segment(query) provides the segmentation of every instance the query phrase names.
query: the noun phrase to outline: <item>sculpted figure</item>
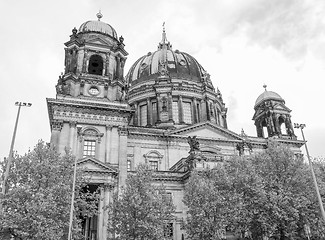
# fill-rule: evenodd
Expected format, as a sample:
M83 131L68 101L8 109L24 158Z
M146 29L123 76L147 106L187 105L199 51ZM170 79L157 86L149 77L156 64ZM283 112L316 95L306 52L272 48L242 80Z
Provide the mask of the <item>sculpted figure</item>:
M197 141L196 136L191 137L190 135L188 138L188 142L190 146L190 152L193 151L199 151L200 149L198 139Z

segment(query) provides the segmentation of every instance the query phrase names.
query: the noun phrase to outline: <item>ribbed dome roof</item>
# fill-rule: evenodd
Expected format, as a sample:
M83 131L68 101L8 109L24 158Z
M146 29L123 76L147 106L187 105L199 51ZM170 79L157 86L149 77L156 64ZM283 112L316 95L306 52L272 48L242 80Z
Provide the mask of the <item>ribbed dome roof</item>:
M88 21L84 23L79 27L79 31L77 32L82 33L92 32L101 33L110 36L117 39L117 34L114 28L110 25L99 20L102 16L102 14L99 13L97 14L98 20L90 21Z
M275 92L271 91L267 91L265 88L265 91L261 94L259 96L256 100L255 105L255 107L261 103L262 102L268 100L276 100L284 102L284 100L280 95Z
M131 67L126 77L128 82L132 84L136 79L138 83L138 81L147 80L154 78L158 75L162 68L166 69L170 77L175 78L190 80L200 82L207 73L194 57L184 52L181 52L178 50L173 51L171 44L167 41L165 32L164 30L162 41L159 43L158 50L154 52L150 52L144 56L138 59ZM207 84L212 86L211 81Z

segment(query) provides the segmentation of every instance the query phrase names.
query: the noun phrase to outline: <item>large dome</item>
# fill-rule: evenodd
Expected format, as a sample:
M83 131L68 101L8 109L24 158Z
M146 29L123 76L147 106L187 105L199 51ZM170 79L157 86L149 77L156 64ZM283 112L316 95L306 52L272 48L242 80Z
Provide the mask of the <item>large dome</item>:
M265 87L265 91L261 94L259 96L256 100L255 105L255 107L259 105L262 102L268 100L277 100L283 102L284 102L284 100L278 93L271 91L267 91L266 89L266 85Z
M167 41L166 36L164 31L162 40L158 46L158 50L154 52L150 52L138 59L131 67L126 77L128 83L132 85L139 82L152 79L158 76L163 66L165 70L167 70L168 74L171 78L180 79L184 79L197 82L202 82L203 79L206 79L207 73L204 69L198 62L195 58L187 53L177 50L173 51L171 44ZM208 77L207 84L211 87L213 87L211 82Z
M181 128L193 124L209 121L222 127L227 128L227 123L226 119L227 109L223 101L221 93L213 87L210 76L196 60L195 58L188 54L177 50L173 51L171 44L167 41L165 29L163 29L162 39L158 46L158 50L141 57L133 64L126 77L127 85L127 100L131 107L135 109L135 113L133 119L134 126L161 128Z
M100 13L97 14L98 20L90 21L88 21L82 24L79 28L79 33L85 33L92 32L101 33L112 37L117 39L117 34L114 28L110 25L99 20L102 18L102 14Z
M167 60L167 69L170 75L174 75L180 77L184 77L189 78L195 81L199 81L205 72L201 65L197 62L195 58L185 52L175 51L168 49L164 51L160 49L152 53L150 51L147 55L143 56L136 61L130 69L129 73L127 77L130 83L131 82L138 79L145 79L152 75L159 73L159 66L164 54L166 54Z

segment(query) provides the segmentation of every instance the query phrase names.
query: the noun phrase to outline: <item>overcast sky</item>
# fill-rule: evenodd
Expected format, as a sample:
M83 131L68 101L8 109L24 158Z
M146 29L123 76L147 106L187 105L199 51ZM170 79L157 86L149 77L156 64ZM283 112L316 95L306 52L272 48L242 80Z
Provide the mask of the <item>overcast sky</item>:
M255 100L264 90L262 86L266 84L268 90L277 92L286 102L286 106L292 110L292 122L306 123L305 133L310 153L313 157L325 157L325 127L323 123L325 116L324 106L325 100L325 0L166 0L162 1L146 0L82 0L28 1L18 0L2 1L0 3L0 71L2 90L0 97L0 159L8 156L17 110L14 103L18 101L32 102L32 108L22 108L19 122L15 147L19 154L23 154L35 146L39 138L49 143L50 131L46 101L46 97L55 98L55 87L59 75L64 69L64 42L68 41L73 27L78 28L84 21L96 19L96 14L100 9L103 15L102 20L114 27L118 35L123 35L125 47L129 54L125 73L137 59L151 51L155 51L161 38L162 25L165 21L167 37L175 49L191 54L210 73L214 86L220 89L228 111L228 129L238 133L243 128L247 135L256 136L255 124L252 120ZM300 130L295 130L296 135L301 139Z

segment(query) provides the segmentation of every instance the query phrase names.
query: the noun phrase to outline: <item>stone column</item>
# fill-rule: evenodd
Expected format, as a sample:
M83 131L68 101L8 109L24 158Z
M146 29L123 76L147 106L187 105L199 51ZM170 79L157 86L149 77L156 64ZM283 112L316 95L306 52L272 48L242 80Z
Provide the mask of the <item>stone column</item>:
M105 151L105 163L109 163L110 162L110 158L111 144L111 136L112 126L108 125L106 125L106 133L105 144L106 142Z
M134 123L134 126L138 126L139 124L138 125L138 120L139 116L138 118L139 114L138 103L134 103L135 112L134 117L134 121L133 119Z
M179 96L178 104L179 112L179 120L180 124L184 124L184 120L183 105L182 96Z
M106 53L106 57L105 61L106 59L105 66L106 69L105 70L105 76L109 76L109 68L110 60L109 62L110 58L110 53Z
M104 199L105 195L104 190L104 186L100 185L102 186L99 186L100 192L98 211L98 223L97 227L98 239L105 239L103 238L104 222Z
M206 101L206 112L207 120L210 121L211 121L211 112L210 103L207 99Z
M171 93L167 93L168 109L168 116L169 122L173 122L173 118L172 105L172 97Z
M200 105L201 103L201 115L202 121L207 121L207 114L206 103L204 99L202 99Z
M157 123L161 123L161 118L160 114L161 110L160 111L161 105L161 99L160 94L157 94Z
M197 103L196 98L193 98L192 101L193 117L194 123L198 123L199 122L198 115Z
M120 57L118 56L116 56L116 78L119 79L120 79Z
M125 185L125 181L127 176L127 137L128 133L127 128L123 127L120 127L119 130L119 156L118 160L119 170L119 185L120 187Z
M83 72L84 73L88 72L87 66L88 64L87 65L89 58L88 50L85 50L83 61L82 73Z
M111 184L105 184L104 187L104 208L107 208L112 202L113 185ZM110 224L108 217L108 209L105 209L103 212L103 224L102 239L105 240L108 238L106 237L112 237L110 233L107 231L108 225L109 224Z
M152 108L150 98L147 98L147 126L152 126Z

